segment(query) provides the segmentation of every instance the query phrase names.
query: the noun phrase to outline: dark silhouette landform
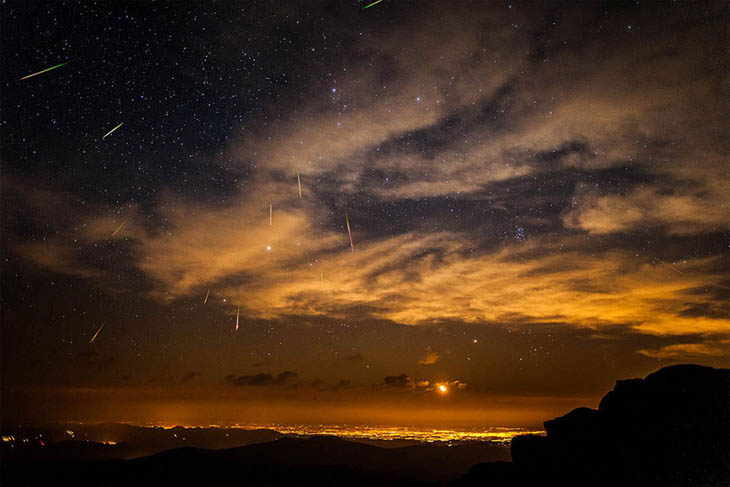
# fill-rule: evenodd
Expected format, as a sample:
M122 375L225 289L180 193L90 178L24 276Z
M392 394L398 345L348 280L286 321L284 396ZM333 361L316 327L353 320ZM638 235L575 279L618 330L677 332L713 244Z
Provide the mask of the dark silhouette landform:
M536 485L626 486L730 486L730 370L692 365L676 365L661 369L643 379L619 380L600 402L598 409L578 408L561 417L545 422L546 436L527 435L515 437L511 444L512 463L488 463L476 465L458 481L459 485L529 486Z
M71 441L65 431L39 428L34 432L49 440L42 446L34 442L2 446L2 485L451 485L518 486L730 486L730 431L729 418L730 370L690 365L678 365L661 369L643 379L619 380L613 390L604 396L597 409L581 408L544 423L546 436L523 435L512 439L511 452L504 447L487 443L470 443L451 445L420 444L387 448L330 436L298 437L267 430L251 430L216 428L145 428L118 424L78 425ZM100 443L110 437L125 439L115 444Z

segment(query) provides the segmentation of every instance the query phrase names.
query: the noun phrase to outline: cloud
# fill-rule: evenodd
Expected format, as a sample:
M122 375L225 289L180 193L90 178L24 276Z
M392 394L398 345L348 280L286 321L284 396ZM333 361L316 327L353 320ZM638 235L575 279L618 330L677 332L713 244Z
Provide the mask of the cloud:
M730 340L725 339L704 343L680 343L669 345L655 349L643 349L639 350L640 354L653 358L670 359L681 359L685 360L690 358L699 359L710 357L726 357L729 355L728 351L730 348Z
M582 229L594 234L602 234L631 231L665 226L671 234L685 234L721 231L730 228L727 213L730 206L730 198L726 192L712 196L696 194L661 194L657 188L638 188L626 195L618 195L601 196L598 192L592 191L577 197L576 208L565 215L563 220L567 228Z
M359 192L389 200L480 193L488 183L522 177L533 177L563 168L592 169L626 165L641 167L654 175L669 174L682 179L698 179L708 169L727 185L715 144L728 119L720 104L696 102L715 99L718 93L726 93L723 74L705 68L695 55L706 37L704 19L698 19L691 29L685 21L674 40L660 32L643 30L641 43L617 30L620 21L589 42L575 36L594 25L594 17L578 12L522 12L520 29L505 19L503 10L495 6L482 9L453 8L448 15L429 16L430 8L394 29L383 27L385 35L365 40L344 30L338 33L352 42L338 60L344 68L325 86L318 84L298 102L296 113L285 119L268 120L231 143L230 150L246 169L254 159L258 171L331 178L334 192L351 194ZM374 61L353 67L352 57L364 54ZM561 28L545 23L545 18L559 15ZM700 157L702 169L688 169L693 158ZM611 37L611 49L606 49L604 34ZM670 25L677 21L673 15L666 16ZM448 39L433 32L449 32ZM701 184L713 185L711 178Z
M338 383L331 387L326 390L328 390L336 392L352 389L354 386L351 379L341 379Z
M681 316L685 300L676 300L687 288L721 282L723 275L708 275L705 269L718 268L722 259L717 257L688 259L681 265L682 275L650 258L642 259L630 251L610 250L589 253L567 238L553 252L547 247L550 243L537 239L517 247L504 247L495 252L482 254L465 251L474 245L466 235L432 234L415 236L405 235L362 244L354 254L345 251L319 256L318 266L328 279L323 285L308 264L300 268L288 267L285 271L272 268L257 283L230 287L227 292L244 304L257 303L257 307L249 311L267 318L296 310L300 313L347 317L350 309L358 307L373 317L409 324L456 320L471 322L509 321L511 316L525 316L525 310L529 310L528 322L561 320L578 326L595 327L605 323L632 323L638 328L657 333L684 333L689 330L706 331L727 329L727 321L716 317ZM711 296L698 297L699 302L709 302ZM588 275L592 286L585 287Z
M137 243L139 249L145 256L139 265L160 288L159 296L165 300L187 295L201 285L236 276L242 280L264 273L268 269L302 261L303 256L316 253L331 247L338 239L333 235L324 234L315 239L306 237L314 232L307 214L299 209L274 207L273 225L269 225L269 203L264 198L248 202L245 206L216 210L177 205L169 216L171 231L143 237Z
M197 372L191 372L187 374L179 381L183 384L186 383L190 381L199 375Z
M686 307L679 312L679 316L688 317L705 317L715 319L730 319L730 303L713 303L703 302L701 303L691 302L689 303L685 303Z
M337 75L327 86L317 85L309 96L303 97L295 114L260 126L234 143L231 151L245 164L253 157L264 159L268 168L290 174L300 171L308 178L345 168L340 184L344 188L353 188L358 173L367 162L357 157L398 135L418 130L436 123L455 109L467 107L503 84L511 72L524 63L520 57L507 55L515 45L527 46L529 36L502 23L493 15L474 16L461 7L453 16L429 16L423 11L406 22L400 22L397 29L387 29L387 36L377 36L365 42L343 25L340 32L329 34L349 39L339 50ZM488 52L474 42L487 31L493 39L510 38L511 44L492 43ZM372 57L375 63L352 63L353 56L362 59L363 55ZM496 57L502 58L500 63L490 62ZM448 31L449 27L453 29L449 35L440 34ZM452 73L459 73L458 81Z
M260 387L281 386L286 384L291 379L298 377L298 373L291 371L284 371L275 376L267 373L262 373L250 376L241 376L229 375L225 377L226 381L235 386L240 387L247 387L251 386L256 387Z
M407 389L411 389L415 388L415 383L411 379L405 372L397 376L386 376L384 380L384 384L389 387Z
M397 376L386 376L383 383L376 386L379 389L400 389L423 393L437 391L442 385L452 391L457 390L463 390L467 388L467 384L459 379L451 380L430 380L424 379L414 380L407 373L403 373Z
M627 323L645 332L664 334L723 331L729 326L718 296L700 293L687 304L686 289L722 288L727 279L722 270L727 261L720 255L703 257L688 255L672 267L658 263L662 250L641 255L619 241L607 241L599 247L582 238L569 235L555 236L535 235L524 241L507 240L495 245L474 232L438 231L405 233L368 238L353 221L356 252L350 252L346 229L314 231L316 210L293 209L284 204L274 213L275 225L269 226L267 205L256 198L239 207L207 208L188 203L172 205L166 214L167 231L159 232L136 227L126 239L135 254L123 265L139 267L150 281L150 296L164 302L204 293L209 285L252 318L280 319L290 315L375 318L413 325L452 320L473 323L505 322L532 323L561 321L571 325L590 328ZM50 255L69 244L60 238L43 243L41 252ZM59 272L71 266L62 258L49 260L47 265ZM112 281L107 267L91 268L102 282ZM99 231L90 229L84 238L91 246ZM89 228L108 226L91 219Z
M436 352L428 352L422 358L418 360L418 364L425 365L432 365L436 363L439 359L439 354Z
M440 389L441 386L445 386L448 392L452 392L466 389L468 384L459 380L452 380L450 381L444 381L432 384L434 385L427 390L433 390Z

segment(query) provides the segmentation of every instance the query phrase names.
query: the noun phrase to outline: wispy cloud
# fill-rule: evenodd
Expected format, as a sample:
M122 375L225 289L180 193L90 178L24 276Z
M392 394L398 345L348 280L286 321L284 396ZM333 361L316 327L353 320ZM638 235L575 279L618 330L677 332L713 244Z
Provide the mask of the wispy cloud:
M436 352L427 352L420 360L419 358L418 364L425 365L432 365L439 361L439 354Z
M730 340L720 340L707 343L681 343L669 345L656 349L641 349L640 353L649 357L665 359L686 359L692 357L696 359L709 357L726 357L729 355L728 350L730 346Z

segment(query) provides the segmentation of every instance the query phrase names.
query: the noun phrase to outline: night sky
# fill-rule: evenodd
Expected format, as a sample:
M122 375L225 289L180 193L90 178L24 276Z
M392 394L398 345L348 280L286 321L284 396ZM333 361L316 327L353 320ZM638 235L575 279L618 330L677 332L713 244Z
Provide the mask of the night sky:
M616 379L641 376L668 364L686 362L730 366L730 71L728 49L730 14L727 2L669 3L414 2L386 0L365 10L366 2L4 2L0 5L2 258L2 419L161 422L184 425L235 422L336 422L444 425L534 425L577 405L593 406ZM68 65L25 79L19 78L68 61Z

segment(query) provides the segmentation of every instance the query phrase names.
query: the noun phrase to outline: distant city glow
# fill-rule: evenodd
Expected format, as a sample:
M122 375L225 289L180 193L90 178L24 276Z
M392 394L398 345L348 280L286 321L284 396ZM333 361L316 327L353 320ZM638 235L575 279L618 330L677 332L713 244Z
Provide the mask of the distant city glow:
M515 436L527 434L544 435L545 431L527 428L493 427L464 429L456 428L429 428L409 426L369 425L337 424L284 424L280 423L266 424L253 423L241 424L184 426L162 423L153 423L148 425L168 429L180 427L187 428L203 427L218 428L255 429L271 429L287 435L296 435L305 437L319 435L329 435L354 440L382 440L387 441L402 440L417 441L430 443L439 442L449 443L454 442L472 442L476 441L489 442L508 445Z

